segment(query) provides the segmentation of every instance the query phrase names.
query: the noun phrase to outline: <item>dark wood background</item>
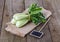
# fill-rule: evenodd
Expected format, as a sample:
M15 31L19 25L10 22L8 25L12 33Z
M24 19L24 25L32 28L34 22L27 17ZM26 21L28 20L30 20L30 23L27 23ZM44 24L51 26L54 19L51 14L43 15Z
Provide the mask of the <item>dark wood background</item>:
M60 0L0 0L0 42L60 42ZM52 13L51 19L47 25L44 29L45 30L41 30L46 34L40 39L39 39L32 37L28 34L26 37L22 38L15 35L9 33L5 31L6 23L11 20L12 17L14 13L21 12L22 12L27 8L28 8L30 4L33 4L31 3L36 3L40 6L42 6L47 9L51 11ZM40 26L38 26L36 30L39 30Z

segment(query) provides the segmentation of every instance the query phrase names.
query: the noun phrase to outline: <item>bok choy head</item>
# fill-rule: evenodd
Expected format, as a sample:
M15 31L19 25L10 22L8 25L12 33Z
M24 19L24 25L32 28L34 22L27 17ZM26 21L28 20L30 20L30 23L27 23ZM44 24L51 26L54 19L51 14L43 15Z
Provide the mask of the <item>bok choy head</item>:
M42 12L41 14L42 8L38 6L37 5L37 4L33 4L29 7L29 11L28 9L30 16L30 20L35 24L37 24L41 22L43 23L46 22L45 16L44 16Z

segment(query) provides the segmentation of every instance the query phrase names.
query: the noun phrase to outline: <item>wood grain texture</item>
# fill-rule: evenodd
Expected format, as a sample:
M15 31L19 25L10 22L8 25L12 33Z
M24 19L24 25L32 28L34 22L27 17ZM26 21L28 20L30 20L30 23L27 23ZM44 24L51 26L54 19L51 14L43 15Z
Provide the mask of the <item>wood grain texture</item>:
M49 21L49 25L50 31L52 36L53 42L60 42L60 7L59 3L60 5L60 0L48 0L51 2L46 5L49 6L49 4L51 4L49 8L52 12L53 14L52 13L52 18L50 22ZM52 6L51 7L51 5L52 5ZM47 8L48 8L49 7L47 7Z
M2 26L1 37L1 42L18 42L16 41L20 42L20 37L18 37L7 32L5 30L6 23L11 20L13 14L18 12L22 12L24 8L23 9L24 4L23 6L23 0L17 0L19 1L13 0L6 0L4 11L3 20ZM21 9L21 10L20 11L20 9Z
M7 41L12 42L13 38L13 36L7 32L5 30L6 24L10 19L10 15L9 17L10 13L9 15L6 5L6 0L5 1L4 12L2 25L1 36L1 42L9 42Z
M0 0L0 33L1 33L2 21L3 12L4 6L4 0Z

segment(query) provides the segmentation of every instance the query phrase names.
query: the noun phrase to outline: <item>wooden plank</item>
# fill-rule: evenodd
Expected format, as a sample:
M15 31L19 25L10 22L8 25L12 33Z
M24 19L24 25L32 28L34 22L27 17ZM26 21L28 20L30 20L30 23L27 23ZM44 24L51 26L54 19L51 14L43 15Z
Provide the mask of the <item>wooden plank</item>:
M10 42L12 42L12 38L11 39L11 41L10 40L10 37L13 37L13 36L10 36L12 35L5 31L5 29L6 25L5 25L10 19L9 20L10 16L9 18L10 13L9 15L7 8L5 3L4 13L3 18L2 28L1 33L1 42L6 42L10 41ZM6 4L6 1L5 2Z
M3 10L4 6L4 0L0 0L0 33L1 33L2 21Z
M8 11L10 14L11 17L14 13L18 13L23 11L24 9L24 5L23 0L17 0L19 1L15 0L7 0L7 3Z
M30 0L25 0L25 9L29 7L32 3L37 3L35 1L37 0L33 1L35 0L32 0L28 1Z
M60 7L59 3L60 5L60 0L50 0L50 4L52 4L52 6L50 7L54 8L50 10L54 10L52 17L52 18L49 24L50 30L52 36L53 42L60 42Z
M3 21L2 25L1 38L1 42L16 42L16 41L20 42L20 37L18 37L9 33L5 31L6 23L11 20L13 13L22 12L24 8L23 1L24 0L17 0L19 1L13 0L6 0L5 9L4 10Z

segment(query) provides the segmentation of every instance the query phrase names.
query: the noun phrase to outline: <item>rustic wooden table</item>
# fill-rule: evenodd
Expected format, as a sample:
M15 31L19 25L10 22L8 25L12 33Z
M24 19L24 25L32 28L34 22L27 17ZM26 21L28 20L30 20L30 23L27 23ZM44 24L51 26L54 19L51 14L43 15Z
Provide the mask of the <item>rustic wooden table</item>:
M0 42L60 42L60 0L0 0ZM4 30L6 26L6 23L11 20L13 14L15 13L24 11L24 9L28 8L31 3L36 3L40 6L42 6L47 9L51 11L52 13L52 15L51 19L47 25L44 29L45 30L41 30L46 34L40 39L39 39L29 36L29 33L26 37L22 38L17 36L9 33ZM36 30L39 30L40 26L38 26Z

